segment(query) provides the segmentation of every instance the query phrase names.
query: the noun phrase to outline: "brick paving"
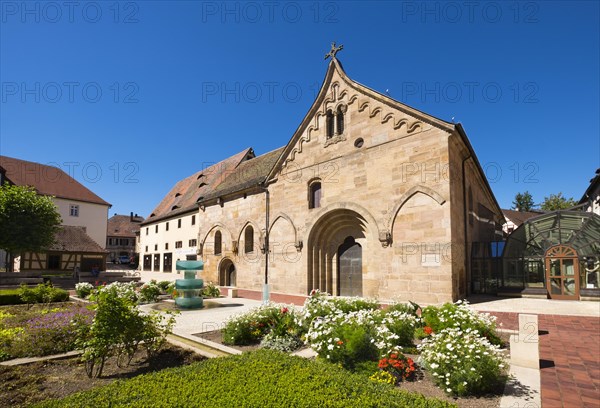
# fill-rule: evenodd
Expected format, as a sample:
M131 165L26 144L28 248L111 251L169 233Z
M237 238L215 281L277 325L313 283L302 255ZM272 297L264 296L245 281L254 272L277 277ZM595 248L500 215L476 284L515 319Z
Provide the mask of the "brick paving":
M593 317L546 315L538 315L540 347L541 401L544 408L564 407L573 408L581 407L600 408L600 319ZM503 328L516 330L518 325L518 313L488 312L497 317Z

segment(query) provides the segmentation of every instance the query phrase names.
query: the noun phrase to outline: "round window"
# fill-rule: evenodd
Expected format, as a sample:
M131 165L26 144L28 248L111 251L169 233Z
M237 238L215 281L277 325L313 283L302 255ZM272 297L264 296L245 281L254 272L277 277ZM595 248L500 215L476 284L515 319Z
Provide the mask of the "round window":
M365 141L361 138L359 138L355 140L354 145L357 148L361 148L363 146L364 142Z

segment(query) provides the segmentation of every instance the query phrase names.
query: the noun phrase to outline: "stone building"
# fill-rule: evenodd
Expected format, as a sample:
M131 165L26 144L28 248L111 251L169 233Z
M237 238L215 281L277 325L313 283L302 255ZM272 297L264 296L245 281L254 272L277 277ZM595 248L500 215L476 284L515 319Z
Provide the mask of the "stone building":
M266 281L271 292L291 294L307 294L316 289L336 295L374 297L384 300L396 299L432 303L454 300L464 297L469 290L470 243L500 240L504 217L462 126L444 121L410 107L354 81L346 75L334 51L318 96L287 144L281 148L257 157L249 149L217 165L222 171L207 169L179 182L143 225L140 238L146 270L164 270L161 262L150 264L152 259L160 259L176 240L185 242L184 236L173 230L173 223L195 216L196 253L205 263L203 278L223 285L261 291ZM198 178L208 172L214 180L199 188ZM166 231L166 219L172 220L170 233Z

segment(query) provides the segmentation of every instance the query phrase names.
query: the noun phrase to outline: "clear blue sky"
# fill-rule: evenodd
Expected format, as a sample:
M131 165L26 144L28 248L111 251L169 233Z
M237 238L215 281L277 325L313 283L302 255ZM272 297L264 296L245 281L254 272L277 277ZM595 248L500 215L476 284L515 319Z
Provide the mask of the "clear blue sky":
M550 193L562 192L579 200L600 164L599 93L600 10L598 1L490 2L251 2L81 1L77 3L2 1L0 5L0 80L2 87L0 122L0 154L43 163L56 163L113 205L110 214L136 212L146 217L176 181L250 146L258 155L286 144L310 106L328 67L323 58L333 40L345 46L338 56L351 78L434 116L463 123L501 207L509 208L516 192L529 190L537 203Z

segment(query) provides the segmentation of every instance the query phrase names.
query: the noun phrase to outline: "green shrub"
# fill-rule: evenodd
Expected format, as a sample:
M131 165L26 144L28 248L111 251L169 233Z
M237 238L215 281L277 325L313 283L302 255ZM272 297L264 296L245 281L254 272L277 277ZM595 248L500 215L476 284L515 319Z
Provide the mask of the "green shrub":
M261 341L260 346L264 348L275 350L288 353L288 352L292 352L300 348L303 344L302 340L300 340L297 336L293 335L277 336L272 332L265 335Z
M372 340L376 337L372 332L371 327L361 325L355 322L341 324L332 331L332 337L343 339L336 342L339 343L339 347L335 347L335 345L326 351L326 358L333 363L339 363L345 368L352 369L360 362L376 360L379 355L379 350Z
M150 355L160 348L171 331L174 321L172 316L166 317L159 313L143 314L137 307L132 285L115 282L94 292L92 298L95 302L96 315L89 330L81 329L77 335L77 342L84 352L82 357L85 362L88 376L93 377L100 377L107 358L117 356L119 364L128 365L139 347L142 343Z
M139 290L139 301L142 303L155 303L158 299L161 292L161 288L157 284L155 280L151 280L151 281L142 285Z
M169 289L172 283L171 281L164 280L158 282L157 285L160 289L162 294L163 293L167 294L169 293Z
M475 331L481 336L486 338L493 344L502 346L503 342L496 332L496 317L485 313L480 313L470 308L467 302L458 300L456 303L447 303L439 307L429 306L423 309L422 314L422 319L425 325L429 327L436 333L447 328L459 328L463 330L470 329Z
M219 287L217 286L212 282L206 282L202 290L202 296L205 298L216 298L220 297L221 293Z
M13 305L22 304L21 295L20 289L2 289L0 292L0 305Z
M320 317L326 317L338 313L346 313L355 312L363 310L379 310L379 303L375 300L359 298L346 298L332 297L315 289L306 300L302 310L299 316L299 324L303 333L307 333L313 320Z
M489 392L501 389L506 379L504 358L502 352L485 338L479 336L478 332L469 328L464 331L458 328L447 328L433 335L418 346L421 351L421 359L423 364L432 374L437 385L448 393L461 396L466 395L482 395Z
M225 326L222 330L223 343L233 345L245 345L258 343L268 333L273 333L275 337L298 336L298 326L296 322L297 318L293 308L276 304L270 303L253 309L246 313L233 316L227 320Z
M88 297L92 292L94 290L94 286L90 283L86 282L80 282L75 285L75 289L76 293L79 298L84 299Z
M260 350L240 355L208 360L188 366L169 369L114 383L70 396L61 400L47 401L37 407L67 407L71 408L97 406L174 407L229 407L312 408L316 407L333 408L394 408L398 407L431 408L456 407L453 404L400 390L385 384L379 384L330 364L312 361L269 350Z
M19 290L22 303L25 303L30 305L36 303L40 303L63 302L69 300L69 293L65 290L53 287L51 283L42 283L33 288L28 287L26 284L22 284Z

